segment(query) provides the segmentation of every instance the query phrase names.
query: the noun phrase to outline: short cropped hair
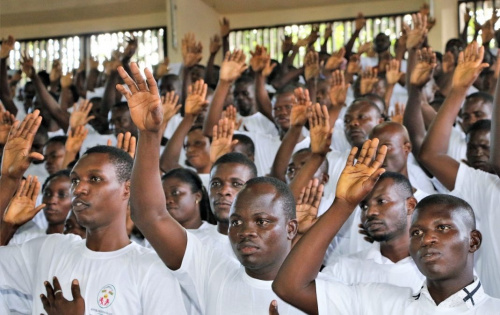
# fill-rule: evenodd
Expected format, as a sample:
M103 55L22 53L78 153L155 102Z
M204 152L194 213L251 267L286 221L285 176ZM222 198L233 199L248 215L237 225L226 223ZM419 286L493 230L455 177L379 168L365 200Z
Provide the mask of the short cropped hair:
M223 164L234 163L243 165L247 167L248 167L251 172L252 177L256 177L257 175L257 170L255 164L247 157L243 154L236 152L232 152L224 155L217 159L215 163L212 165L211 170L215 167Z
M55 136L50 138L45 142L44 146L46 146L51 143L59 143L63 145L64 146L66 142L68 137L67 136L59 135L60 136Z
M287 220L291 220L296 218L296 206L295 199L288 185L282 181L277 179L273 177L255 177L246 182L245 186L243 187L242 191L246 188L258 184L268 184L273 186L276 191L277 196L282 203L282 210Z
M371 100L365 97L361 97L357 98L352 102L350 107L351 107L357 103L362 103L360 102L366 103L371 107L376 110L376 111L380 118L382 118L382 113L379 107ZM349 111L349 108L346 110Z
M70 178L70 170L68 169L62 169L64 170L60 170L50 175L44 182L42 186L42 192L44 191L49 182L53 179L57 177L65 177Z
M483 120L476 121L469 129L467 132L467 142L468 142L470 135L475 132L480 131L491 131L491 120L487 119L483 119Z
M247 149L247 153L250 155L255 155L255 147L254 143L252 139L246 135L242 134L234 134L233 136L233 140L238 140L238 144L240 144L244 145Z
M462 199L451 195L445 194L434 194L426 197L421 200L416 206L416 210L430 206L435 205L450 206L457 210L462 210L465 214L464 220L466 224L468 224L471 229L476 229L476 221L474 212L472 208L469 203Z
M398 191L402 193L402 195L406 198L413 196L413 189L410 182L408 178L401 174L396 172L392 172L386 171L380 177L378 181L380 182L381 181L385 179L392 179L394 183L397 187Z
M468 95L466 98L466 101L476 98L482 99L484 102L488 103L493 104L494 99L492 95L488 93L480 91Z
M132 171L133 163L133 159L128 153L121 149L111 146L99 145L90 148L84 152L84 156L92 154L97 153L107 154L110 161L114 166L117 178L120 183L130 180Z

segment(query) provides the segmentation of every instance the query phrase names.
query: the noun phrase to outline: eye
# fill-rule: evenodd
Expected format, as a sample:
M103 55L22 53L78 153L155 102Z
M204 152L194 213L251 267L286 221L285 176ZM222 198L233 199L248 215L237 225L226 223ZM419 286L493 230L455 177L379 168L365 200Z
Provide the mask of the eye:
M172 193L172 196L178 196L180 192L177 190L173 190L175 191L172 191L171 195Z
M420 236L422 233L422 231L417 229L412 231L411 230L410 235L411 237L418 236Z
M388 202L384 199L378 199L377 202L378 204L383 205L381 204L385 204Z
M438 225L437 228L438 230L443 231L447 231L451 229L451 226L447 225L445 225L441 224L443 225Z
M71 185L76 185L81 181L79 179L73 178L71 180Z
M242 221L241 223L241 220L237 220L235 219L230 221L230 225L234 227L235 226L241 225Z
M257 221L256 221L258 225L263 226L267 226L270 222L269 220L263 219L257 219Z
M100 177L96 176L91 176L90 179L90 181L95 182L101 182L102 180Z
M243 186L244 184L240 182L233 182L233 186L237 188L239 188Z
M368 205L366 204L360 204L360 207L362 211L364 211L368 210Z
M220 182L214 181L210 183L210 187L215 188L220 186L221 185Z

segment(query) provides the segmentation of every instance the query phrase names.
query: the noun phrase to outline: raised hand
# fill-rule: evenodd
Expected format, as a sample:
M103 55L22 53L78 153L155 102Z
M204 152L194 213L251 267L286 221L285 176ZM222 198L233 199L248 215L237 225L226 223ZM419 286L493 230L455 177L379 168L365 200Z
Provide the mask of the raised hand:
M260 72L265 68L267 64L270 60L270 56L267 54L267 50L264 46L256 45L255 50L250 52L251 55L250 64L251 67L254 72Z
M9 57L10 51L14 49L15 42L15 38L13 36L9 35L7 39L2 39L2 43L0 49L0 59L4 59L8 57Z
M304 126L307 121L308 117L308 113L311 109L312 103L310 99L309 92L308 90L299 87L294 90L294 95L295 97L293 106L290 115L290 125L300 127Z
M406 46L408 50L416 48L422 44L426 36L428 31L427 26L427 16L423 16L419 13L412 15L413 27L412 29L404 22L403 27L407 35L407 41Z
M34 112L27 115L22 122L15 121L9 133L4 149L1 166L1 175L17 180L21 179L23 175L29 166L32 160L43 160L44 156L36 152L30 152L34 137L41 123L42 118L39 111L35 110Z
M25 76L31 77L34 73L33 63L33 59L25 52L21 54L21 58L20 62L22 69L22 71L27 75Z
M51 82L55 82L59 81L62 76L62 65L59 59L55 59L53 62L51 71L50 72L49 77Z
M73 112L70 115L70 127L71 129L75 129L79 126L84 126L91 120L95 118L95 116L89 116L89 114L91 110L93 105L92 104L89 100L84 99L84 100L79 103L81 104L75 104Z
M495 33L494 29L494 25L491 20L489 20L483 24L482 29L481 27L482 32L481 36L483 44L488 43L494 38Z
M357 74L362 71L360 60L360 54L352 54L349 59L346 69L346 73L353 75Z
M117 136L117 141L116 148L121 149L129 154L132 158L133 159L135 158L136 146L137 141L136 137L131 134L130 132L126 132L125 135L123 133L119 133ZM111 140L109 139L108 138L107 144L108 146L112 146Z
M436 61L436 56L434 52L433 54L432 48L424 48L417 51L417 57L419 61L418 62L412 72L410 78L410 84L414 85L420 88L424 86L431 79L433 71L437 64Z
M323 36L324 40L327 41L330 37L331 39L333 31L332 27L332 23L327 23L325 29Z
M327 61L325 65L325 70L329 70L332 71L340 68L341 65L344 60L345 52L346 52L344 47L342 47L342 48L332 54Z
M375 86L379 79L378 76L378 70L374 68L368 67L367 67L366 71L363 72L361 76L360 87L360 94L363 95L367 94L372 92Z
M123 57L127 58L125 59L130 59L135 54L138 47L138 42L137 38L133 35L131 33L131 35L126 37L125 42L126 40L127 45L124 50Z
M22 181L15 194L8 206L4 215L3 221L13 226L18 227L33 219L36 214L46 206L44 203L36 207L36 202L41 186L36 176L32 177L30 174L27 179Z
M455 57L453 53L449 51L443 55L443 60L442 65L443 73L445 74L455 70L456 65L455 62Z
M265 67L264 68L262 71L262 76L266 77L266 78L271 74L273 70L277 65L277 63L271 63L271 59L269 58L266 63Z
M471 10L470 9L466 7L465 12L463 17L464 19L464 23L467 24L469 23L472 17L471 12Z
M60 82L61 88L68 88L72 85L73 79L70 71L66 75L62 76L61 75Z
M399 60L395 59L392 59L386 66L386 80L388 85L394 85L399 82L399 80L404 76L404 72L400 72L400 64Z
M73 300L71 301L64 298L62 290L57 277L53 277L53 286L47 281L44 282L46 290L46 295L42 294L40 297L44 308L48 315L85 315L85 302L80 292L79 283L77 279L72 280L71 291Z
M308 185L302 188L299 196L296 202L296 213L298 224L298 234L301 235L305 234L316 222L318 218L317 216L319 207L323 194L324 186L323 184L319 185L319 180L315 178L315 179L309 181Z
M99 61L94 57L91 57L87 60L89 61L89 65L91 70L93 69L95 70L97 69L99 65Z
M293 41L291 36L288 36L286 34L282 40L282 44L281 49L283 54L286 54L292 50L294 46Z
M194 66L200 62L202 58L202 46L201 42L196 42L194 33L187 33L182 40L182 52L183 62L185 67L190 68Z
M146 76L146 81L144 80L136 63L130 63L130 68L134 78L133 80L121 66L117 69L123 81L127 84L129 90L120 84L117 84L116 88L127 100L131 117L134 123L140 131L158 132L162 130L163 111L158 89L156 82L150 70L146 68L144 72Z
M237 112L236 108L232 105L229 105L223 112L222 114L222 118L227 118L229 122L230 123L234 123L234 128L235 130L239 130L241 125L242 125L243 120L241 119L237 120Z
M362 43L358 48L357 54L360 55L367 52L373 47L373 43L370 41L368 42Z
M363 14L364 13L359 12L355 20L355 30L357 31L361 31L362 29L366 24L366 20Z
M219 75L220 80L225 81L231 83L240 77L243 72L247 69L247 65L245 63L246 58L244 53L240 50L235 50L233 53L227 52L223 62L222 62L220 70Z
M210 40L209 50L211 55L215 55L220 49L222 46L221 39L219 35L214 35Z
M228 18L224 17L219 21L220 31L220 36L223 38L228 36L230 32L230 23Z
M317 103L312 106L312 110L308 118L309 122L310 132L311 149L312 153L317 154L324 156L330 151L330 146L332 138L332 129L330 126L328 109L327 109L326 105L321 105Z
M165 57L162 63L159 63L156 69L156 78L160 79L162 77L168 73L170 69L169 68L169 58L167 57Z
M219 119L219 123L213 127L213 136L212 141L210 147L210 159L212 163L216 162L218 158L225 154L232 152L233 148L238 142L238 140L232 140L234 132L234 122L230 122L227 118Z
M329 94L331 102L333 106L343 106L345 103L347 95L347 92L351 84L346 84L343 71L337 70L332 73L332 77L330 89Z
M452 84L452 88L463 88L468 89L473 83L477 78L483 69L489 67L489 63L483 63L484 51L484 46L478 47L478 43L474 41L466 47L465 51L460 52L458 59L458 64L453 75Z
M313 50L309 50L311 51L308 51L304 58L304 63L305 71L304 69L305 77L306 81L315 78L319 76L320 70L319 57L317 52Z
M66 152L76 153L80 151L82 145L88 134L88 129L87 129L82 125L80 125L75 128L71 128L68 133L68 137L65 143L65 148Z
M405 109L405 105L401 103L396 103L395 106L395 110L391 111L390 116L390 120L394 122L396 122L400 124L403 124L403 118Z
M163 129L164 131L169 121L180 109L182 105L178 104L179 96L174 92L176 91L171 91L166 94L166 95L162 97L163 119L162 126L163 124Z
M355 162L355 157L358 150L357 147L353 147L347 160L346 165L338 181L335 198L343 200L354 207L358 205L363 199L373 188L380 176L385 170L381 168L387 152L387 147L383 145L377 150L379 140L376 138L365 141L358 157L357 162Z
M9 132L11 128L15 121L15 116L8 111L2 111L0 114L0 144L5 144L7 140Z
M206 100L207 88L207 84L205 84L203 80L199 80L195 82L195 83L188 87L186 102L185 107L185 114L189 115L198 116L208 105L208 101Z

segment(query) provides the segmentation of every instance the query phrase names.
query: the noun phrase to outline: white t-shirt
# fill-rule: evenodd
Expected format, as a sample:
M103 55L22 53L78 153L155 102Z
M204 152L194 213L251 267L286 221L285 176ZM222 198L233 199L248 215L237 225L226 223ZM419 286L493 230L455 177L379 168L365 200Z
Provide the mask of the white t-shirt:
M86 138L83 142L80 151L80 156L84 154L86 150L92 147L99 145L107 145L107 141L110 140L112 141L112 145L115 146L117 141L116 138L113 134L106 134L102 135L97 132L90 124L88 124L84 127L88 129L88 133Z
M237 115L237 120L241 119L242 123L238 131L249 131L249 132L261 134L273 136L280 136L277 128L273 121L270 120L260 112L256 112L255 114L248 116L243 116Z
M254 132L238 131L234 134L242 134L248 136L253 141L255 149L254 158L254 162L257 169L258 176L264 176L270 173L271 168L278 150L281 144L280 136L274 136L267 134L260 133Z
M407 168L409 179L413 187L419 190L421 190L429 194L435 194L436 192L431 179L427 175L420 166L412 153L410 153L407 159Z
M32 239L42 236L46 235L46 231L42 229L32 220L26 223L19 228L13 236L11 240L9 241L9 245L14 244L20 245ZM42 212L43 214L43 211L39 211Z
M500 212L498 208L500 204L500 178L496 175L477 170L461 163L457 175L455 183L455 188L452 192L452 194L465 200L472 206L476 217L477 225L477 229L482 233L483 237L481 246L475 255L475 268L484 285L484 290L493 297L500 298L500 239L498 232L500 221Z
M184 290L192 301L192 309L197 309L197 313L209 315L215 314L242 315L268 314L269 306L272 300L278 300L278 307L280 315L295 314L305 314L281 300L271 289L272 281L265 281L252 278L247 275L243 266L234 260L222 259L219 251L207 247L188 231L187 246L181 268L174 272Z
M454 159L459 162L466 159L467 144L466 143L466 134L462 131L460 126L457 124L451 131L449 145L447 154Z
M194 235L204 244L213 249L217 248L218 251L226 257L235 261L239 263L235 254L231 246L228 236L220 233L217 230L217 225L208 224L203 227L198 228L200 229L193 229L187 230Z
M380 243L374 242L369 249L345 256L335 257L321 272L330 275L348 285L367 283L382 283L394 285L400 287L410 288L414 294L418 294L426 277L421 274L412 258L409 256L395 263L381 254L380 249Z
M411 289L384 284L364 284L348 286L322 275L316 279L316 290L319 314L372 315L453 315L489 315L498 314L500 309L500 300L488 296L483 290L481 283L477 280L470 285L457 292L437 306L431 297L425 284L418 295L414 296Z
M43 281L51 281L54 276L58 277L65 299L72 300L71 285L72 279L78 279L82 296L85 300L86 314L90 315L146 314L186 314L182 294L178 283L172 274L153 251L132 243L121 249L110 252L94 252L87 248L84 241L79 236L58 234L34 239L19 246L15 245L0 247L0 297L10 308L21 314L42 314L44 310L39 295L46 292Z

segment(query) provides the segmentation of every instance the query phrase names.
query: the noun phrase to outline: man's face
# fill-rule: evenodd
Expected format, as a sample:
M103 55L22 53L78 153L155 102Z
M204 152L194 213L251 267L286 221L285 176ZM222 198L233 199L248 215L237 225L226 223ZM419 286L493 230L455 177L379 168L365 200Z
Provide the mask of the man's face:
M114 133L116 137L120 133L126 134L124 133L129 132L134 136L137 136L137 128L133 122L131 118L130 113L128 109L118 108L113 108L111 116L110 124L114 126Z
M470 229L468 229L460 211L454 211L453 206L439 205L431 205L424 208L417 208L413 214L410 229L410 254L421 273L431 280L442 280L454 278L463 273L466 268L470 247Z
M50 180L43 191L43 195L42 202L46 204L46 206L43 211L45 216L47 220L50 224L62 224L65 222L67 215L71 208L70 181L68 177L64 176L57 176Z
M249 83L239 83L235 85L233 93L233 98L234 104L241 116L250 116L255 108L255 97L254 88L253 84Z
M62 169L62 164L64 159L65 151L65 147L63 143L57 142L49 142L44 148L45 166L46 169L50 175Z
M290 127L290 116L293 105L294 97L293 93L286 93L280 94L277 98L273 108L273 113L274 121L278 126L281 130L286 132Z
M239 260L246 269L260 274L279 269L282 262L287 255L291 247L291 240L289 232L288 221L283 212L282 201L272 185L265 183L261 183L247 187L239 193L231 209L228 235L234 252Z
M210 161L210 142L208 138L203 135L202 129L195 129L190 132L187 136L185 145L186 157L188 164L198 170L202 169L207 166Z
M381 33L377 35L374 42L374 49L377 53L381 53L386 51L389 49L390 45L390 41L388 36L384 34Z
M327 107L331 107L331 102L329 94L330 90L330 84L327 80L323 80L319 82L318 82L317 86L316 97L316 102L322 105L326 105Z
M237 193L239 192L247 181L253 177L251 170L245 165L237 163L223 163L225 164L220 164L212 168L210 175L210 190L209 195L211 207L218 222L228 222L229 218L229 211Z
M471 133L467 136L467 148L466 155L468 163L473 168L482 170L488 172L493 171L489 162L490 150L490 132L486 130L481 130L479 131L475 131Z
M177 93L176 94L180 95L181 91L181 85L180 81L177 76L170 75L168 76L164 76L160 81L159 88L160 86L160 91L161 95L165 95L168 92L174 91Z
M491 104L486 103L483 99L477 98L472 98L467 100L463 107L462 112L462 125L466 133L469 129L476 121L486 119L491 119L492 112L491 111L492 109Z
M361 147L368 138L368 136L373 128L382 121L381 117L377 110L367 103L363 101L350 105L344 117L344 129L346 137L350 145L353 146Z
M304 151L301 152L295 153L292 157L287 169L286 178L287 184L290 184L296 175L305 164L310 157L312 152ZM324 176L320 166L313 176L313 177L318 179L320 183L325 184L325 180Z
M370 193L360 204L361 211L361 222L364 228L373 239L378 242L388 241L394 238L402 235L408 232L407 226L408 214L406 206L406 198L402 196L400 190L396 188L393 179L385 178L377 183L373 190Z
M116 219L123 219L123 228L125 228L125 209L121 209L128 201L129 196L128 187L128 182L120 183L117 177L115 166L109 160L108 154L104 153L93 153L84 155L77 163L72 170L70 175L71 181L72 208L80 224L90 230L108 225Z
M400 129L397 129L389 124L379 129L375 128L370 137L371 138L378 138L380 142L380 145L387 145L387 154L384 160L382 167L388 171L400 173L407 167L407 160L408 156L411 151L411 144L405 138Z

